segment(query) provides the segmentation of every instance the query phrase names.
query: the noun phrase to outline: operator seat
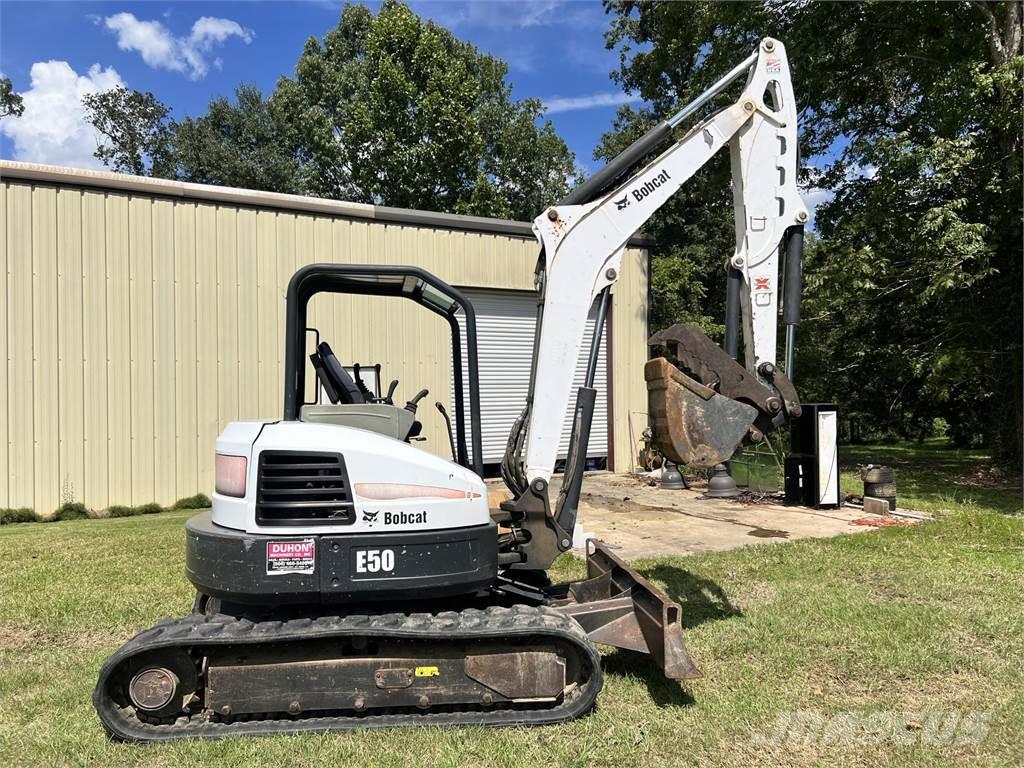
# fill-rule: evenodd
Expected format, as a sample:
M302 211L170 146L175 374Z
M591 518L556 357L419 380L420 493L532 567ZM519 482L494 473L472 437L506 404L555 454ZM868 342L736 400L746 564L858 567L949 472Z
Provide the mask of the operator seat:
M327 342L323 341L317 347L324 374L331 382L338 396L337 401L332 398L332 402L339 402L345 404L362 404L366 402L364 397L349 374L340 363ZM320 374L319 368L316 374Z
M416 421L414 411L381 402L368 402L352 378L340 363L327 342L321 342L310 358L318 379L331 404L309 404L301 406L299 418L304 422L333 424L363 429L404 441L417 436L421 428L420 422Z

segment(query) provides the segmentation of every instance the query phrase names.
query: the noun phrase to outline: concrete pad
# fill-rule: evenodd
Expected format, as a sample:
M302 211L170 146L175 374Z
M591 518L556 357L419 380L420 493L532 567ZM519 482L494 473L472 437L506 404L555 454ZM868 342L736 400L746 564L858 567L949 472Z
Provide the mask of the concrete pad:
M677 555L724 550L748 545L860 532L872 529L850 523L855 519L876 517L857 509L817 510L771 503L702 498L702 490L663 491L645 478L607 473L591 473L584 478L578 522L589 537L598 538L617 547L616 553L626 559L662 555ZM551 500L556 500L561 478L556 476L551 483Z

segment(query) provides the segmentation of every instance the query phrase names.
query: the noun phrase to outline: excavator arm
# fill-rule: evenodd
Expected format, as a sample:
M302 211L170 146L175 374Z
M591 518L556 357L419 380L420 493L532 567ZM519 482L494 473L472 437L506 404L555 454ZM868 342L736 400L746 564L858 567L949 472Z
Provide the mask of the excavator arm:
M674 351L681 367L695 374L701 398L729 400L747 411L735 411L749 422L724 440L735 448L759 415L775 416L795 401L795 393L775 367L779 244L787 230L808 220L797 189L797 117L785 46L769 37L741 64L679 113L655 127L570 196L534 219L534 232L543 247L536 271L539 305L530 388L525 409L511 431L502 473L515 498L505 505L513 524L522 523L529 533L513 543L526 557L521 567L544 568L556 554L570 547L596 392L592 386L611 289L619 277L623 253L630 238L710 159L727 145L730 151L735 205L736 245L729 264L740 276L746 369L726 356L699 375L700 359L686 357L691 345L680 344L673 327L660 342ZM571 392L573 372L584 341L586 321L596 300L598 313L585 384L577 392L572 438L561 493L553 510L547 500L547 486L555 466L561 427ZM739 100L692 127L652 161L634 169L672 136L679 124L745 74L747 79ZM721 378L742 378L757 402L750 404L719 390ZM691 430L689 440L700 440L699 430Z

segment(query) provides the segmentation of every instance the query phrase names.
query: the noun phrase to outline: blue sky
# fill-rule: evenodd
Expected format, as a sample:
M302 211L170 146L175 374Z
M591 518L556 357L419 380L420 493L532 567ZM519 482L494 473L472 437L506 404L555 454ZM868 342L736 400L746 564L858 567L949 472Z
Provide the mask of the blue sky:
M82 94L122 84L133 89L150 90L178 116L202 114L211 98L230 94L240 82L254 83L268 95L281 75L291 74L307 37L323 35L336 24L342 3L334 0L268 0L264 2L189 2L162 0L143 2L92 2L1 0L0 5L0 71L12 80L15 90L27 95L25 117L0 123L0 157L84 167L98 167L91 155L96 143L92 129L82 123L79 105ZM608 77L619 61L616 52L605 50L603 35L609 23L598 0L424 0L409 3L420 16L429 17L508 63L515 98L538 97L548 106L550 119L588 173L602 165L591 158L602 133L609 129L618 104L631 99Z

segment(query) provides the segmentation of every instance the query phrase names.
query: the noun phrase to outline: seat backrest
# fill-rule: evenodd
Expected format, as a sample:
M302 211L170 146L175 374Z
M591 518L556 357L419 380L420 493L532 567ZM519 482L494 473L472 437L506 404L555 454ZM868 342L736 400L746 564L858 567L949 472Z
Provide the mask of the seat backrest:
M339 397L338 403L346 404L364 404L366 401L351 377L340 363L327 342L323 341L318 346L319 355L325 372L334 385Z
M321 358L318 352L314 352L309 356L318 380L323 388L328 398L332 404L337 404L341 398L331 378L327 373Z

